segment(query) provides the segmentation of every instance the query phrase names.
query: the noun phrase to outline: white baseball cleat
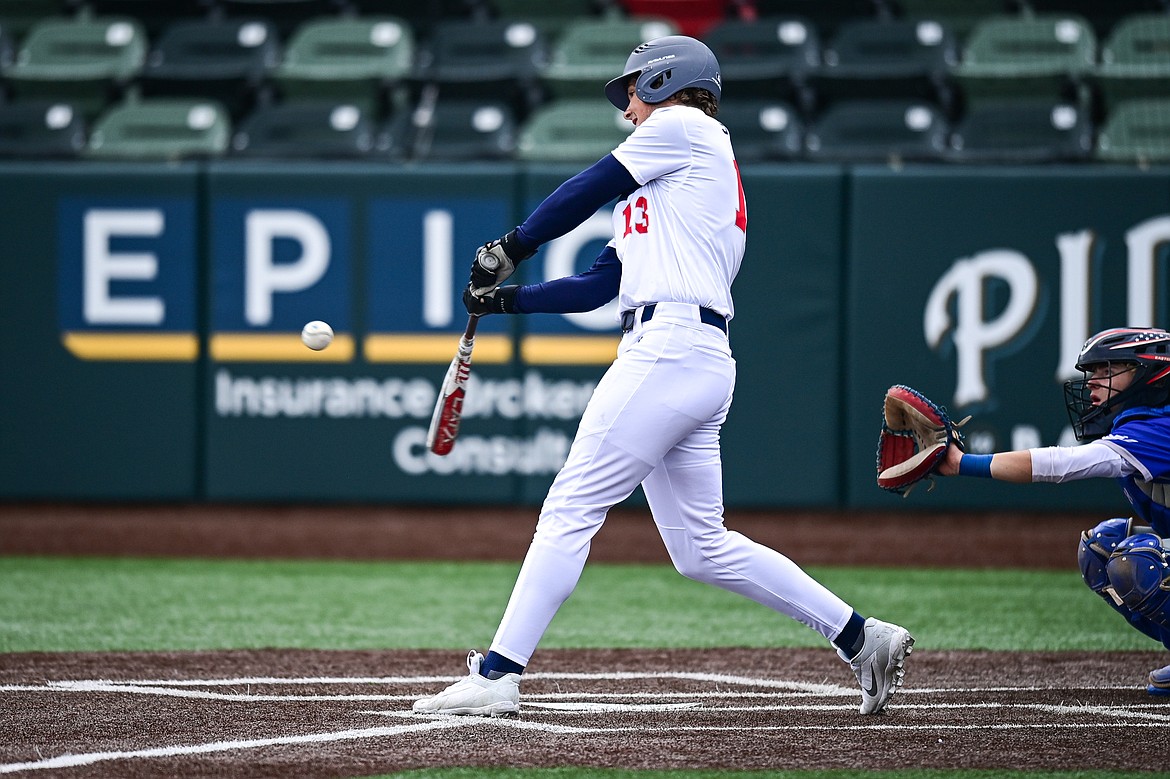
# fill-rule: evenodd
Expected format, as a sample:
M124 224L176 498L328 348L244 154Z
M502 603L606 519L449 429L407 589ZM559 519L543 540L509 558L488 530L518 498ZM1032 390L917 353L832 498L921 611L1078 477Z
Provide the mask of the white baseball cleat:
M864 623L864 644L856 657L851 660L838 649L838 654L849 663L862 689L862 701L859 712L863 715L879 714L884 711L891 697L903 683L905 658L912 650L914 639L908 631L899 626L870 617Z
M430 714L464 715L498 717L516 715L519 711L519 689L520 675L513 673L506 674L499 679L491 680L479 673L484 656L473 649L467 656L469 675L435 695L415 701L412 708L415 713Z

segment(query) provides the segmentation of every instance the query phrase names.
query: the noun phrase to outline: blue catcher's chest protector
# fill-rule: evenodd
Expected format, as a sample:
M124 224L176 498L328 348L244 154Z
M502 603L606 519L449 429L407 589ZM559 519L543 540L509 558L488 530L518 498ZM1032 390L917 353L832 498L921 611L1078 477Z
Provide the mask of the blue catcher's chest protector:
M1139 519L1150 526L1157 535L1165 539L1170 536L1170 406L1156 408L1139 408L1127 410L1117 417L1111 433L1103 439L1114 446L1123 449L1153 477L1150 481L1145 481L1141 472L1118 478L1118 482Z

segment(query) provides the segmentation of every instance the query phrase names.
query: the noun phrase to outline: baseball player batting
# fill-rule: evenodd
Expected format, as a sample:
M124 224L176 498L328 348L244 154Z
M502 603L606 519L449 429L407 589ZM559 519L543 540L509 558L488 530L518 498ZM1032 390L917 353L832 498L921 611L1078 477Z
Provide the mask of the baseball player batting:
M520 679L549 623L576 586L595 536L612 508L642 485L661 537L677 570L687 577L736 592L807 625L833 643L862 686L860 713L879 714L901 683L913 639L904 628L862 616L783 555L724 527L719 432L731 405L736 371L728 340L728 324L735 312L730 290L745 250L747 211L729 133L716 119L721 91L719 64L700 40L670 35L637 46L621 74L605 85L604 93L635 129L613 152L560 186L518 228L478 249L463 300L471 315L581 312L595 309L618 297L622 335L616 360L605 373L584 412L566 462L550 488L515 587L486 657L472 650L467 657L469 675L438 694L413 703L417 713L501 716L518 713ZM568 232L614 199L613 236L588 271L535 286L499 286L540 246Z

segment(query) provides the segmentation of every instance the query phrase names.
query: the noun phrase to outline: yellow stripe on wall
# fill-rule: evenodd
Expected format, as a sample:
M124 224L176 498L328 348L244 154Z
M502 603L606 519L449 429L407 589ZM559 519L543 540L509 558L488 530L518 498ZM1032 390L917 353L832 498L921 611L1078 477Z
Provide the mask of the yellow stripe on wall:
M533 365L606 365L614 361L617 355L617 348L620 338L614 335L604 336L543 336L531 335L523 338L521 342L521 357L526 364Z
M402 333L383 333L366 336L363 347L365 359L372 363L430 363L445 364L450 362L456 353L461 335L451 333L422 335ZM484 334L475 336L473 363L484 364L501 364L509 362L513 355L511 336L500 334Z
M61 335L67 350L79 359L101 361L194 361L199 356L199 341L193 333L140 333L68 332ZM213 360L221 362L350 362L356 356L356 342L351 334L337 334L329 347L320 351L309 350L301 341L298 333L270 333L216 333L210 337L209 354ZM521 339L520 355L524 363L531 365L607 365L615 359L619 340L616 336L556 336L530 335ZM455 354L459 340L459 334L421 334L372 334L363 341L364 358L370 363L447 364ZM476 337L473 361L479 364L504 364L514 359L511 335L485 334Z
M194 333L122 333L100 332L64 332L61 338L66 349L77 358L85 360L116 361L167 361L190 362L198 358L199 350L199 341Z
M299 333L216 333L210 337L209 352L212 359L221 362L347 362L352 360L355 354L355 343L353 337L347 334L337 334L327 348L320 351L311 350L302 343Z

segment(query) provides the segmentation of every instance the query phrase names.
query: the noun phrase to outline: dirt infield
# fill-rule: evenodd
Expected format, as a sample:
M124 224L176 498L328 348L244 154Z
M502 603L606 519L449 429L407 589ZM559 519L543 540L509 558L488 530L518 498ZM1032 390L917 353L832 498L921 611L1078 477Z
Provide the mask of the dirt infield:
M133 556L307 557L333 559L444 559L521 560L532 535L537 513L536 509L443 509L351 506L283 507L170 505L84 506L60 505L0 505L0 554L71 554ZM726 525L783 552L801 565L846 565L1068 569L1075 566L1078 533L1102 520L1099 515L888 512L770 512L730 511ZM646 509L615 509L592 544L591 562L670 562Z
M1146 672L1166 662L1164 652L1001 653L938 651L919 645L909 660L906 685L885 717L858 716L859 693L848 669L830 650L541 651L525 678L522 716L504 721L410 715L410 701L461 676L461 657L436 651L328 652L281 650L179 653L5 654L0 662L0 773L73 777L354 777L429 766L583 766L640 768L947 768L1162 771L1170 736L1170 700L1147 697L1141 685ZM385 559L418 558L520 559L532 531L534 512L525 510L465 514L411 509L327 508L0 506L0 554L192 555ZM808 565L836 564L1067 568L1075 565L1075 538L1095 517L1065 517L763 514L741 513L728 516L728 524ZM595 542L593 560L666 562L666 556L644 511L617 511Z
M410 715L410 700L454 678L460 659L444 652L248 652L1 656L0 681L0 772L71 777L350 777L428 766L585 766L641 768L722 768L726 769L963 767L978 768L1159 770L1164 762L1170 706L1148 697L1133 681L1162 655L1079 653L1021 654L915 651L906 684L884 717L859 716L859 695L846 668L829 650L711 651L545 651L525 683L521 717L505 720Z

